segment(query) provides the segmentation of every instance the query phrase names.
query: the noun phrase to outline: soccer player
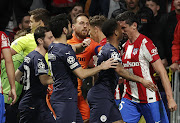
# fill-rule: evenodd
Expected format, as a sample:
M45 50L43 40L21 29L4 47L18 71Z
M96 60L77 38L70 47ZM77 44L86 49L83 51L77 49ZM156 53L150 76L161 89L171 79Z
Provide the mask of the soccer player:
M89 21L88 17L85 14L81 13L82 14L78 14L73 21L72 27L73 31L73 38L67 41L68 44L76 44L80 43L85 39L86 39L89 33L89 27L90 29ZM95 55L99 52L100 48L100 44L96 42L91 39L91 44L87 47L86 47L85 51L81 53L76 55L77 58L79 62L84 69L88 67L88 65L89 61L93 58L91 57ZM84 98L82 95L82 91L81 88L82 84L82 80L78 78L78 107L80 111L83 118L84 122L88 122L88 121L90 117L90 111L89 107Z
M128 36L128 40L127 41L123 46L123 50L122 61L124 68L128 70L138 76L143 77L143 78L151 81L155 84L156 84L155 80L152 74L153 72L152 66L153 67L155 71L159 74L164 88L167 96L168 106L170 110L171 111L175 111L177 109L177 105L173 98L171 86L165 69L158 54L157 48L154 45L150 39L143 35L138 32L137 28L138 24L134 13L132 12L124 12L124 13L117 16L118 23L120 24L123 34L124 35ZM158 91L150 91L147 89L143 87L141 83L134 83L131 81L126 81L125 84L125 89L122 100L121 99L121 104L119 108L122 115L124 121L129 123L130 122L138 122L140 118L141 115L143 115L147 123L160 122L165 123L169 123L167 115L162 101Z
M124 69L121 63L121 60L120 55L118 51L119 42L122 38L122 33L121 28L115 19L112 19L105 21L102 26L102 30L104 34L107 38L107 43L103 46L101 50L98 54L98 60L97 65L101 64L104 61L110 58L113 58L119 61L118 65L116 69L110 69L102 71L100 71L98 79L95 83L95 84L88 93L88 102L90 106L90 122L95 123L107 122L110 123L123 123L122 117L114 100L114 94L117 84L119 80L119 75L126 79L135 81L141 83L146 87L150 89L156 89L156 87L151 81L145 80L140 77L136 76Z
M48 66L45 60L45 55L47 51L48 47L53 40L54 42L54 37L49 29L45 27L39 27L35 30L34 34L35 40L37 44L37 47L25 57L23 62L19 68L17 70L15 74L16 80L16 81L20 82L22 76L23 76L23 80L24 88L25 91L23 96L19 104L20 116L20 123L24 123L28 122L33 123L41 123L39 122L46 123L51 123L55 122L55 121L46 103L46 100L47 86L44 85L52 84L53 80L51 76L48 76Z
M82 117L77 106L77 80L76 76L80 78L81 79L91 76L97 73L101 70L104 70L110 68L115 68L117 64L114 60L110 59L108 61L104 62L100 65L92 69L83 69L76 58L75 52L77 48L70 46L72 45L67 44L67 40L66 37L71 31L71 25L65 14L61 14L52 18L50 22L50 28L55 38L55 40L48 48L48 59L51 72L51 74L53 77L54 81L53 88L53 92L51 96L51 104L54 110L57 117L56 118L56 123L69 123L74 122L81 123L83 122Z
M10 98L11 97L13 101L12 101L11 105L15 103L17 97L16 93L15 82L15 74L14 74L15 72L13 64L12 59L10 48L10 43L8 38L4 32L0 31L0 50L2 55L4 55L6 69L7 73L7 76L9 80L10 86L11 88L9 92L9 96L8 101ZM1 109L0 114L0 122L4 123L5 121L5 110L4 97L2 93L3 93L1 85L1 79L0 82L0 111Z

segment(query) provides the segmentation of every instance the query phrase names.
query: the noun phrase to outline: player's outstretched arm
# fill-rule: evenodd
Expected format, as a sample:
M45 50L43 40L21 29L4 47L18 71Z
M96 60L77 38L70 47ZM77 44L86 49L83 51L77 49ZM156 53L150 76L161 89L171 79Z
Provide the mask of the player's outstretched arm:
M50 76L46 74L42 74L44 75L40 75L39 78L42 84L45 85L53 84L54 82L51 76Z
M152 90L157 91L157 86L155 84L148 80L146 80L140 77L133 74L127 70L123 68L125 67L121 66L123 65L119 63L116 69L115 70L119 75L128 80L131 80L132 81L141 83L145 88L147 88L152 91Z
M81 79L84 79L90 76L92 76L101 71L102 70L106 70L110 68L116 68L117 64L118 64L117 61L112 58L108 59L107 61L103 62L99 65L98 66L91 69L84 69L81 67L78 68L73 71L73 73Z
M89 39L84 39L82 43L71 45L73 49L76 54L83 52L86 47L90 45L91 41L91 39L87 38Z
M15 71L13 63L12 58L11 52L9 48L4 48L6 49L2 49L2 54L4 57L6 69L7 75L10 85L11 89L9 93L9 97L8 100L9 100L11 96L12 99L13 100L11 104L14 104L16 100L17 96L16 94L15 79Z
M12 56L18 53L14 50L15 49L10 48L11 54ZM4 56L1 52L1 60L4 59Z
M153 67L157 74L158 73L160 75L161 81L165 91L167 98L168 104L168 108L169 106L170 111L175 111L177 109L177 105L173 98L172 91L169 79L166 71L160 59L158 59L158 60L152 63L152 65Z

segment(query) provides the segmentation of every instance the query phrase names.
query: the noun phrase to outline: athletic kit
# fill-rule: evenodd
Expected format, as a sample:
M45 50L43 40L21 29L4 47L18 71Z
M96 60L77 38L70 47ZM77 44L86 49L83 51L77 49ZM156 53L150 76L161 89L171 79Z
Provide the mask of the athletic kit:
M98 80L95 82L95 86L92 87L88 93L88 102L90 106L90 122L95 123L108 122L114 122L120 120L122 120L122 118L117 106L114 100L114 96L115 90L119 80L119 76L118 75L115 71L114 69L107 69L109 70L104 70L99 72ZM118 62L122 62L121 61L120 55L118 51L114 46L109 43L106 43L102 48L98 54L98 58L97 65L99 65L104 61L108 60L109 58L113 58L117 60Z
M82 117L77 106L77 87L78 85L76 76L74 75L72 71L80 67L81 67L71 46L72 45L67 44L57 43L52 43L48 48L48 58L50 70L54 80L53 89L53 90L50 101L53 109L54 109L56 116L56 123L71 123L75 122L77 123L81 123L83 122Z
M19 68L18 69L22 72L24 73L23 76L24 93L24 94L19 104L18 110L19 108L20 112L20 123L30 122L37 123L41 122L44 123L50 123L55 122L53 117L46 103L46 100L47 86L44 86L40 81L39 76L41 75L48 74L48 66L45 60L44 56L43 56L38 52L34 50L25 57L23 62Z
M129 123L134 122L138 122L139 119L142 114L145 118L147 123L158 122L160 122L167 123L168 121L167 115L165 111L164 106L161 100L160 95L158 91L151 91L143 86L142 84L130 81L126 81L124 84L124 89L123 98L122 100L119 108L121 112L124 121ZM124 68L128 70L132 73L156 84L155 80L152 74L153 74L153 69L151 65L154 62L160 58L158 54L157 48L154 45L150 39L145 36L141 34L139 36L134 43L130 43L129 40L123 45L123 51L122 60Z

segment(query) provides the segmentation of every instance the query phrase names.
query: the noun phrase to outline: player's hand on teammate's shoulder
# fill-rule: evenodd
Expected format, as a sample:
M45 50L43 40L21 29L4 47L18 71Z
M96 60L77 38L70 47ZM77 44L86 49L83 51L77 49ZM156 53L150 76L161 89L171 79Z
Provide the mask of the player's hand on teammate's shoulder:
M117 60L114 60L114 58L110 58L106 61L103 61L100 66L101 66L102 70L106 70L110 68L117 68L118 62Z
M85 39L84 39L82 43L83 47L86 47L90 45L91 41L91 39L89 38Z
M151 91L158 91L158 88L157 87L154 83L149 80L147 80L143 79L142 84L145 88L147 88Z

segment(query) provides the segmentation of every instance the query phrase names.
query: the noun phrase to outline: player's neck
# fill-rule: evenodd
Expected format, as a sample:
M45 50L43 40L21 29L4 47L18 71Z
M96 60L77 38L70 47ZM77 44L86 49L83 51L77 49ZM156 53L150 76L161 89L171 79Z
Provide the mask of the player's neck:
M112 45L117 49L118 49L119 43L119 41L115 38L112 37L112 38L107 39L107 43L108 42Z
M47 50L45 50L43 46L37 46L35 49L35 51L39 52L41 55L45 56L46 52L47 54Z
M66 35L61 35L61 37L54 39L56 40L52 43L60 43L67 44L67 42Z
M135 31L132 36L129 36L129 39L130 43L134 43L139 36L141 34L137 31Z
M107 37L102 33L100 33L98 37L98 42L100 42L105 38Z

